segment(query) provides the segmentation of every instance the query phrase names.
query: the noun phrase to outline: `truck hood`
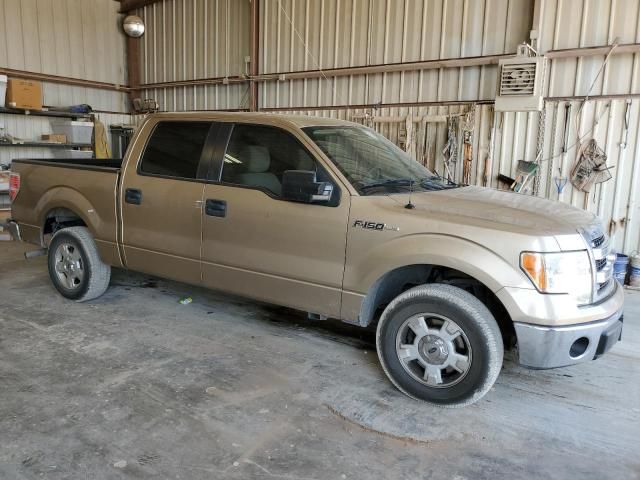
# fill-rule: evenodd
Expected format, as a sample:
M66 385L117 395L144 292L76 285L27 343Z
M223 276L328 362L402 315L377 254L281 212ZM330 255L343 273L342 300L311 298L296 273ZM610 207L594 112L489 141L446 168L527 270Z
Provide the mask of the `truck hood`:
M416 208L406 211L425 215L431 218L437 217L458 223L476 224L490 222L496 226L501 225L503 230L525 231L537 234L558 235L576 233L576 229L594 224L597 220L593 214L569 205L536 197L474 186L469 186L447 190L428 192L413 192L412 201ZM394 200L406 204L408 200L408 195L393 195Z

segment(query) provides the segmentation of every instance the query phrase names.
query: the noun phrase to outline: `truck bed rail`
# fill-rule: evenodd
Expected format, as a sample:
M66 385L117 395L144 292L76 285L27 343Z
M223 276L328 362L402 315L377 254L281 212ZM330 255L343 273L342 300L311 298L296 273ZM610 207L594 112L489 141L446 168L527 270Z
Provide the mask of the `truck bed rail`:
M57 158L47 158L45 159L16 159L11 162L14 164L20 163L24 164L47 165L47 166L68 168L94 170L119 170L122 165L122 159L111 158L109 159L97 159Z

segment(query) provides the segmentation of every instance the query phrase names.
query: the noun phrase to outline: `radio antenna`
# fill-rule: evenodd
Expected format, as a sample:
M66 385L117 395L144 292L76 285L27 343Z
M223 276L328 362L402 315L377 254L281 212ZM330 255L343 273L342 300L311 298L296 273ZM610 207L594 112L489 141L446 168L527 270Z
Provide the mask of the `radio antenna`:
M409 182L409 188L410 186L408 202L405 206L404 208L409 209L414 209L415 207L415 205L413 204L411 199L412 197L413 188L414 180L410 179Z

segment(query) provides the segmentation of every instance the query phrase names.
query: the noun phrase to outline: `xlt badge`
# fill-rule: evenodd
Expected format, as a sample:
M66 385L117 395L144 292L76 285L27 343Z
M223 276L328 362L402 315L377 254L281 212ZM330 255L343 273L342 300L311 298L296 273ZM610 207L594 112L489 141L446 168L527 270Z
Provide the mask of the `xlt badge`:
M389 226L384 223L379 223L371 221L361 220L355 220L352 227L357 227L365 229L373 230L377 230L379 231L383 230L400 231L399 227Z

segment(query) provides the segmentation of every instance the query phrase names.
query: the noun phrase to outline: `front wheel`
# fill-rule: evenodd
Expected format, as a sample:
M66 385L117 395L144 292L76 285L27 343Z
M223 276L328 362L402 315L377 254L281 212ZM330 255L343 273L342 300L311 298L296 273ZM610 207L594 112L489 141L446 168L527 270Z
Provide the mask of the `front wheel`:
M64 297L81 302L96 298L103 294L108 287L110 279L110 266L106 264L100 259L95 242L86 227L69 227L58 231L52 238L48 250L48 265L49 275L55 287Z
M410 289L394 299L383 312L378 325L376 338L378 355L385 373L398 389L410 397L442 406L459 407L474 403L487 393L497 379L503 360L503 343L498 325L486 306L470 293L454 286L442 284L427 284Z

